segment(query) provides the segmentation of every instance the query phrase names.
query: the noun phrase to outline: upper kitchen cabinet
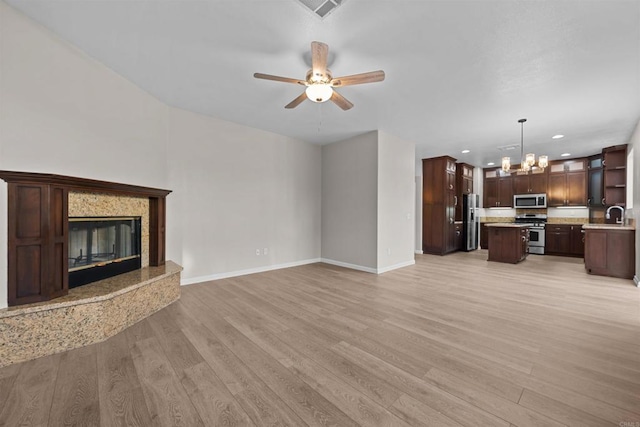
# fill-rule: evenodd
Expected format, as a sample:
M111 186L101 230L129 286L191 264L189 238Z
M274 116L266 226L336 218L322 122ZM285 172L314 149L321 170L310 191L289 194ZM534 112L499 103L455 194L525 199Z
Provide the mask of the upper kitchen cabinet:
M592 208L603 207L604 205L603 160L603 156L600 154L588 157L588 187L587 206Z
M540 168L536 168L529 171L516 171L513 177L513 193L517 195L520 194L543 194L547 192L547 185L548 175L546 169Z
M549 169L547 193L547 203L549 207L574 206L587 206L587 158L580 158L562 161L553 161L549 162Z
M609 206L616 205L626 207L626 162L627 156L626 145L619 145L603 149L604 193L604 205Z
M474 192L473 184L474 166L464 163L456 163L456 181L455 185L456 191L456 202L457 200L455 215L455 221L462 221L462 214L463 210L462 203L463 195L470 194Z
M423 252L427 253L444 255L457 249L456 244L455 213L456 205L462 202L456 195L456 160L447 156L423 159Z
M494 207L513 207L513 197L514 193L512 173L508 172L504 172L501 168L492 168L490 169L483 169L484 175L483 184L483 207L487 208Z

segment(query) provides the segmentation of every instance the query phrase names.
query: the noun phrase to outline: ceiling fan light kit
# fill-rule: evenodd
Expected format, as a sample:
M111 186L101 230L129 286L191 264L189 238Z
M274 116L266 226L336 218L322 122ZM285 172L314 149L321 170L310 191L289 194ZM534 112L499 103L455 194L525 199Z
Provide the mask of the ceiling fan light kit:
M328 49L328 45L316 41L311 42L312 62L312 67L306 74L305 80L300 80L286 77L276 76L260 73L254 73L254 78L290 83L298 84L306 86L305 92L284 107L290 109L297 107L305 98L317 103L322 103L330 100L342 109L346 111L353 107L353 104L337 92L333 88L353 85L383 81L385 77L385 73L381 70L336 78L333 78L330 71L327 67Z

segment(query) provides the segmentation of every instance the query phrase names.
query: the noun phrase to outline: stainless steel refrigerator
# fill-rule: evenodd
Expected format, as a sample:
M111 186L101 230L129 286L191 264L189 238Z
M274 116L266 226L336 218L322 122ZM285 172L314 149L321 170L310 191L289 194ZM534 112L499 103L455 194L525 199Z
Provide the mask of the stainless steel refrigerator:
M463 247L462 249L466 251L470 251L478 249L479 243L479 195L475 194L467 194L463 196Z

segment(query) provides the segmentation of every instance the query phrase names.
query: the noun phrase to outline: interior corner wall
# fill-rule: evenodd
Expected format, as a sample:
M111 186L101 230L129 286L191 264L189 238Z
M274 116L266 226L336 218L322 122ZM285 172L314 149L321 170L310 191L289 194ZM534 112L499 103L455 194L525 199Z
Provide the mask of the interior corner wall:
M322 146L322 252L323 261L371 272L377 272L377 239L378 177L378 131L373 131L345 140Z
M321 146L199 114L172 108L169 115L168 134L168 165L169 187L175 191L167 198L167 257L184 266L183 283L191 283L287 266L320 261Z
M629 206L632 210L632 214L635 221L636 230L635 245L635 274L636 278L640 279L640 120L639 120L628 144L628 151L630 154L631 163L630 168L633 174L631 182L632 188L632 195Z
M381 272L415 263L414 247L415 243L415 223L414 219L415 209L415 144L401 139L382 131L378 131L378 189L377 270Z
M164 124L169 108L147 93L59 38L46 29L0 0L0 169L61 174L162 188L166 187L166 136ZM3 183L0 193L0 259L0 272L0 308L6 307L7 288L6 267L6 184Z

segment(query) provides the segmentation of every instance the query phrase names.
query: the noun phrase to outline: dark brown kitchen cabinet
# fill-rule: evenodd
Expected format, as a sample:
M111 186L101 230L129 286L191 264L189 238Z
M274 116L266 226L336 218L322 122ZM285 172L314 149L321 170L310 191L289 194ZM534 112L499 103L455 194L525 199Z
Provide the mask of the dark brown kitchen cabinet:
M455 184L457 201L455 213L455 221L462 221L463 211L462 200L464 195L473 193L473 181L474 167L465 163L456 163L456 182Z
M553 161L549 163L548 185L547 196L547 203L549 207L570 206L587 206L587 160L584 158L561 161Z
M434 158L423 159L423 252L426 253L443 255L456 250L455 215L456 204L461 203L456 194L456 159L446 156Z
M626 207L626 160L627 156L626 145L620 145L603 149L603 165L604 205L609 206L616 205Z
M587 206L591 208L598 208L604 206L604 191L603 158L601 154L588 157L588 172Z
M463 227L462 222L455 222L455 249L458 250L463 250L463 236L462 229Z
M635 230L631 229L593 229L589 228L585 230L585 269L590 274L632 279L634 275L635 267Z
M529 230L527 227L512 227L488 226L488 238L490 248L488 252L488 260L515 264L525 259L528 254Z
M488 249L489 242L488 235L489 228L488 228L486 223L482 223L480 229L480 245L481 249Z
M584 243L582 231L582 224L547 224L545 231L545 254L554 255L582 257L584 254Z
M521 171L515 172L513 175L513 194L543 194L547 192L547 174L546 169L537 168L527 172Z
M483 207L487 208L496 207L513 207L513 183L512 174L509 172L505 172L500 168L493 168L491 169L483 169L484 176L483 183L484 192L483 197Z

